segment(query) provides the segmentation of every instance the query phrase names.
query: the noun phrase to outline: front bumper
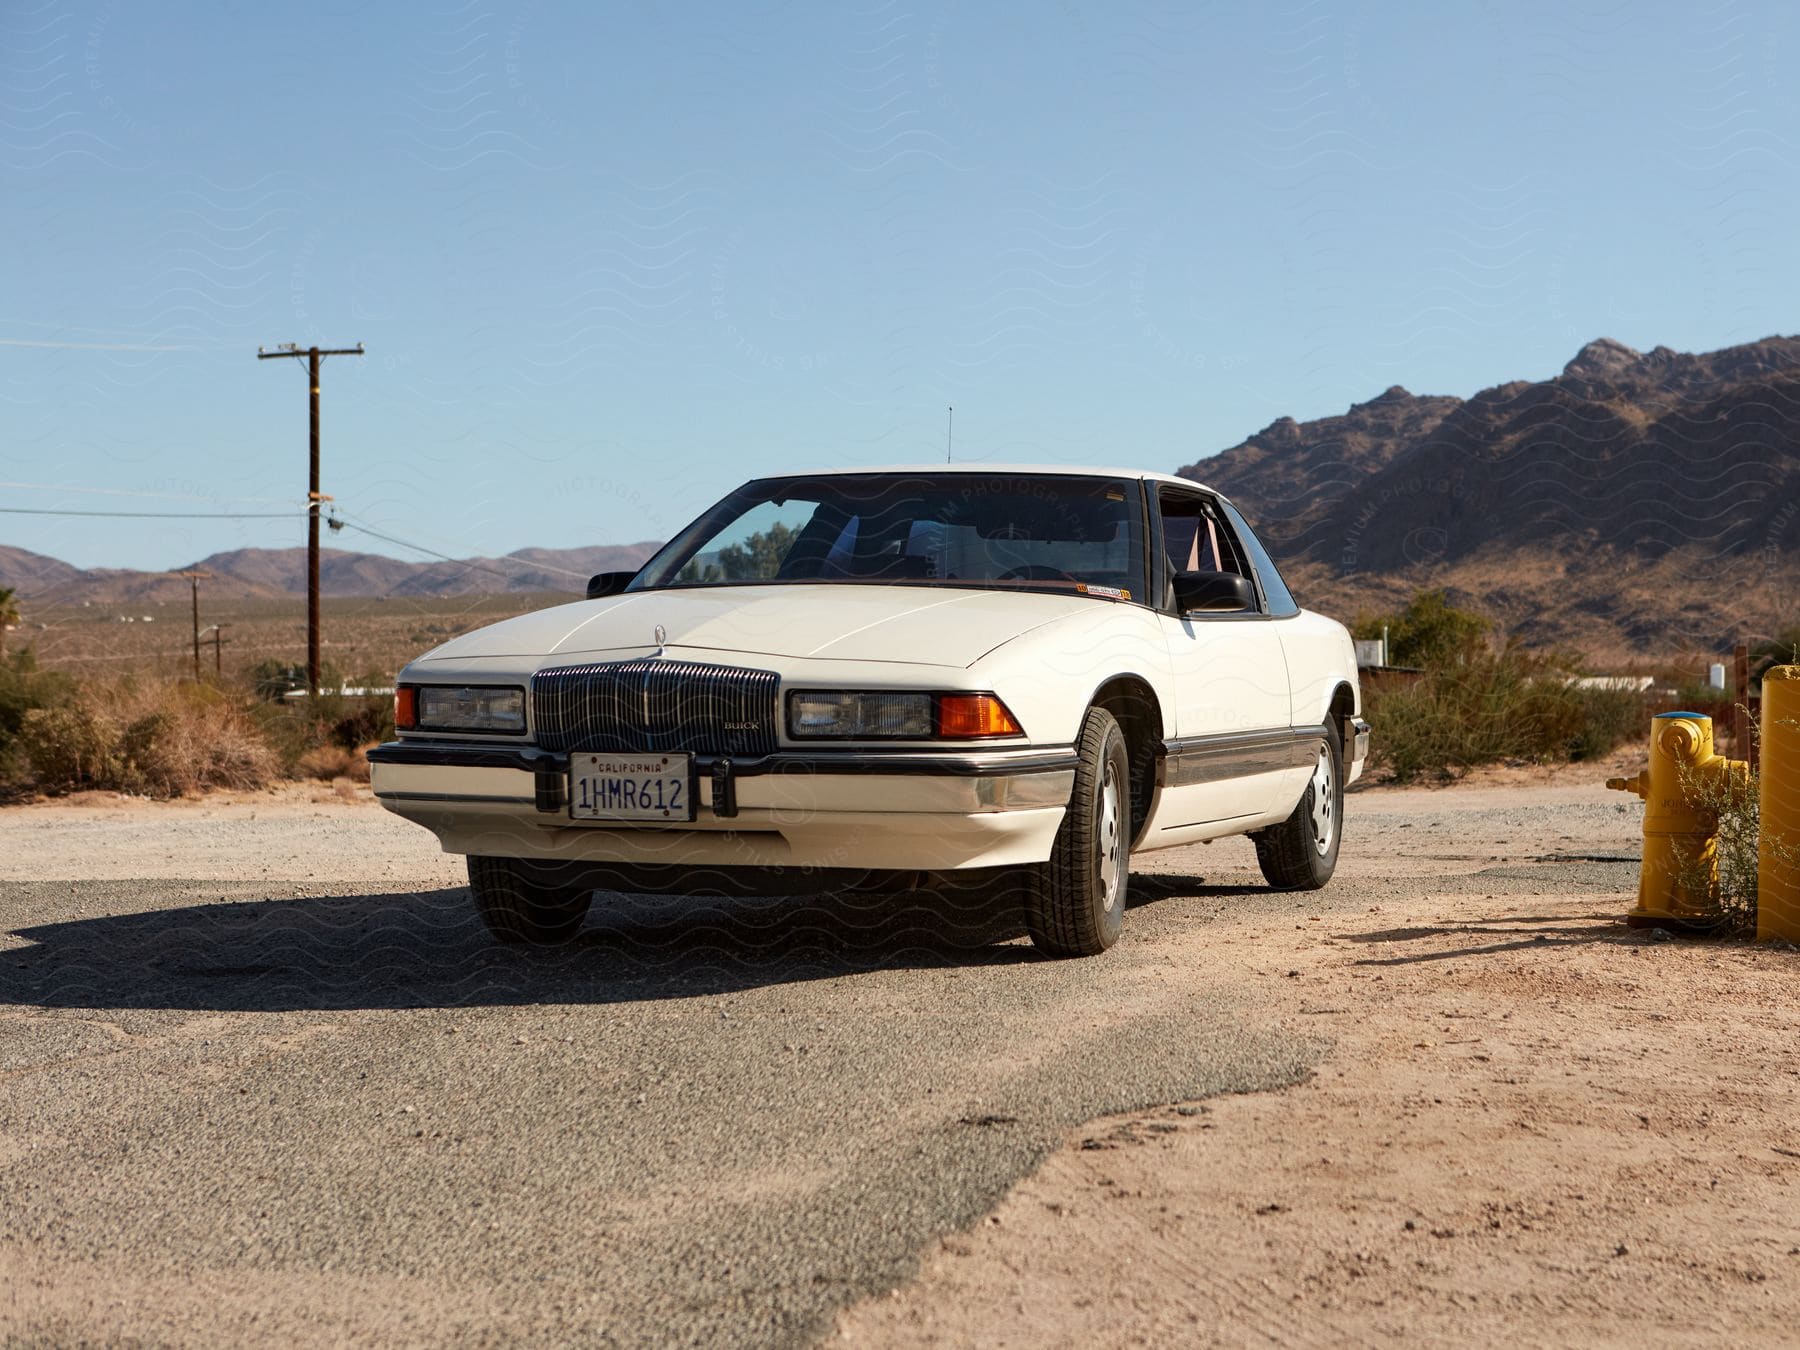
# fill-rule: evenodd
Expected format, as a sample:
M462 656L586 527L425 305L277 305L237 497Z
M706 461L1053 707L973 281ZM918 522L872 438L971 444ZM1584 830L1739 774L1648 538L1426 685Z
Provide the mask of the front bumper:
M1046 860L1073 786L1076 756L1072 747L984 750L785 751L753 758L693 756L696 820L678 825L574 821L567 807L568 757L533 747L439 741L400 741L370 751L373 791L385 807L436 832L446 852L620 863L934 870L1016 864Z

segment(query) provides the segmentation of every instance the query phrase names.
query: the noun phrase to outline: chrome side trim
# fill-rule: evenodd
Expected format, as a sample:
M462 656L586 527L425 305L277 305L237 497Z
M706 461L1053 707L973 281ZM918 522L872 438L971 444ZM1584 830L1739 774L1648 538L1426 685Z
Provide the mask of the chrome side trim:
M1161 748L1160 784L1170 788L1236 779L1305 766L1313 761L1319 743L1327 734L1327 728L1322 724L1314 726L1279 728L1258 731L1223 733L1165 740Z

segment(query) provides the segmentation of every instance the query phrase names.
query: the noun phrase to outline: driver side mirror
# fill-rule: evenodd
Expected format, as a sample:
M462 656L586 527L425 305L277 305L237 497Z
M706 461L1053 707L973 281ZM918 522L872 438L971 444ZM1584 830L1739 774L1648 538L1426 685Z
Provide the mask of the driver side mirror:
M1172 579L1176 610L1181 614L1254 611L1256 606L1255 590L1249 579L1234 573L1211 571L1186 571L1176 573Z
M616 571L597 574L591 577L587 583L586 596L590 599L603 598L623 592L637 574L631 571Z

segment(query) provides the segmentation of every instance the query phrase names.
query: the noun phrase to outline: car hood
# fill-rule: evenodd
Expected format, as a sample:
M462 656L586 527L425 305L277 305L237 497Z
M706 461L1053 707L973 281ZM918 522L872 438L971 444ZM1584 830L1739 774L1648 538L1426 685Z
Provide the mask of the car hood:
M525 656L567 658L656 648L659 625L669 652L737 652L761 655L967 667L991 650L1035 628L1112 602L1079 596L923 587L831 584L695 588L631 593L527 614L471 632L430 651L422 660Z

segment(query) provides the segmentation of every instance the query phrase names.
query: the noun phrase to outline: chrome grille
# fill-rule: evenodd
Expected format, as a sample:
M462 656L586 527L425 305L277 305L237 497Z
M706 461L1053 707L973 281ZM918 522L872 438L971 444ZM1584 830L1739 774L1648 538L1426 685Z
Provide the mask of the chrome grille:
M643 657L635 660L539 670L530 683L536 743L549 750L603 752L686 751L703 754L758 755L776 751L779 677L776 672Z

